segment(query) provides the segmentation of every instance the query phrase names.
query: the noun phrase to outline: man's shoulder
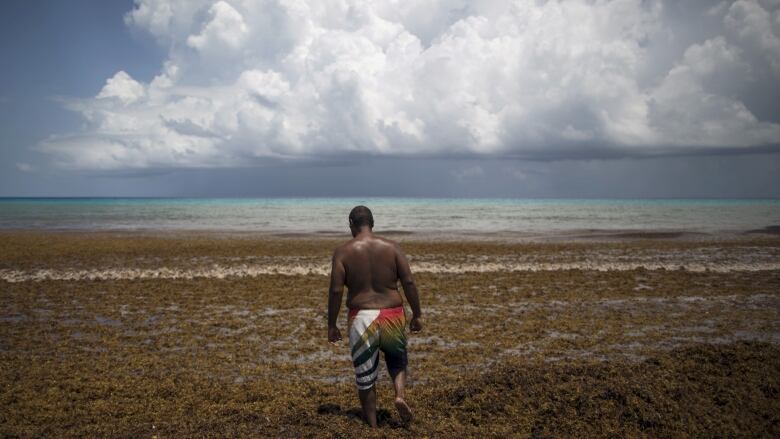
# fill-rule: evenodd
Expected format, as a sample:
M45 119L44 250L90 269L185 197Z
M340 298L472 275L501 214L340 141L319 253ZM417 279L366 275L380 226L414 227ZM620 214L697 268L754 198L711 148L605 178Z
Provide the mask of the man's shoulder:
M353 240L350 240L336 247L333 251L333 256L336 257L344 254L349 248L352 241Z
M375 241L380 245L380 246L390 248L396 251L400 250L400 248L399 244L395 241L381 236L375 235L374 236Z
M398 245L397 242L385 237L377 235L374 235L375 239L376 239L382 242L391 245L396 246Z
M359 241L353 238L335 248L333 252L334 256L342 255L348 253L354 249L359 246L361 247L364 245L364 241ZM377 244L395 249L400 249L398 243L390 239L380 236L374 235L372 241Z
M334 249L333 252L334 257L341 256L348 253L354 249L356 243L356 239L352 239L341 244Z

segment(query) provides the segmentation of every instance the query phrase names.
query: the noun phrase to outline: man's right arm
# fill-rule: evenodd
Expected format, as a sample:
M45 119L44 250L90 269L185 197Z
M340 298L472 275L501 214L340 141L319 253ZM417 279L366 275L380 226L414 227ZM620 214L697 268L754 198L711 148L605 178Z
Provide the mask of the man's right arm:
M410 330L413 332L418 332L422 330L422 324L421 319L422 315L418 291L407 259L405 255L398 245L396 245L396 264L398 277L401 281L405 296L411 307L413 315L410 324Z
M341 305L342 298L345 281L345 269L341 260L341 256L337 250L333 254L332 263L331 278L328 296L328 341L334 343L341 340L341 334L336 325L339 312Z

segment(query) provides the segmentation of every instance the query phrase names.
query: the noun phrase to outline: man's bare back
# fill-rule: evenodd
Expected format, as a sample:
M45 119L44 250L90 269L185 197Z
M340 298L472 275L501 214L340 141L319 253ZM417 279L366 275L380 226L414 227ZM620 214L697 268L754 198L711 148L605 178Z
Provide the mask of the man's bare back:
M342 339L337 323L344 285L348 288L347 306L349 310L349 337L359 396L363 407L364 418L372 427L376 427L376 394L374 384L377 378L379 351L383 352L396 392L395 405L403 421L411 421L412 413L404 399L407 357L404 330L406 323L403 300L398 288L400 282L413 313L409 328L414 334L422 329L420 304L417 289L406 257L396 243L372 234L373 218L369 209L359 205L350 214L350 228L354 239L335 249L333 256L328 305L328 342L335 343Z
M396 244L388 240L372 235L366 235L353 239L336 250L335 254L339 264L345 267L345 284L348 288L347 307L357 309L373 309L390 308L402 305L403 301L398 289L398 268L399 250Z
M368 229L362 233L358 231L352 240L337 248L334 252L332 263L329 308L329 327L337 330L336 323L344 286L348 288L347 307L351 309L379 309L403 306L403 300L398 289L399 280L413 312L413 317L409 327L412 332L418 332L423 328L420 321L421 313L417 289L406 257L396 242L375 235ZM341 340L340 331L338 337L329 337L330 342Z

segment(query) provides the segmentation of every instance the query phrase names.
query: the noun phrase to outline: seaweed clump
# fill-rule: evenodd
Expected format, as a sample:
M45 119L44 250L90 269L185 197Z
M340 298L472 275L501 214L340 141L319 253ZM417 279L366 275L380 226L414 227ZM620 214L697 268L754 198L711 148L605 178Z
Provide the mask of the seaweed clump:
M550 437L780 437L780 349L773 345L754 342L740 342L726 345L696 345L649 358L637 365L626 361L542 363L530 365L513 359L477 377L453 383L431 394L426 402L427 410L436 414L437 421L430 427L442 436L460 431L476 435Z

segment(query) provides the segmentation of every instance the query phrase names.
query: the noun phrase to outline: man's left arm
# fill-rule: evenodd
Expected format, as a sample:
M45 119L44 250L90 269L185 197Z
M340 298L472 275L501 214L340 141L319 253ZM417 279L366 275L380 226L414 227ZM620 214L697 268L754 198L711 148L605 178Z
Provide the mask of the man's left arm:
M341 305L345 280L345 269L337 249L334 253L332 263L331 277L329 290L328 307L328 341L334 344L342 339L341 333L337 327L337 320Z

